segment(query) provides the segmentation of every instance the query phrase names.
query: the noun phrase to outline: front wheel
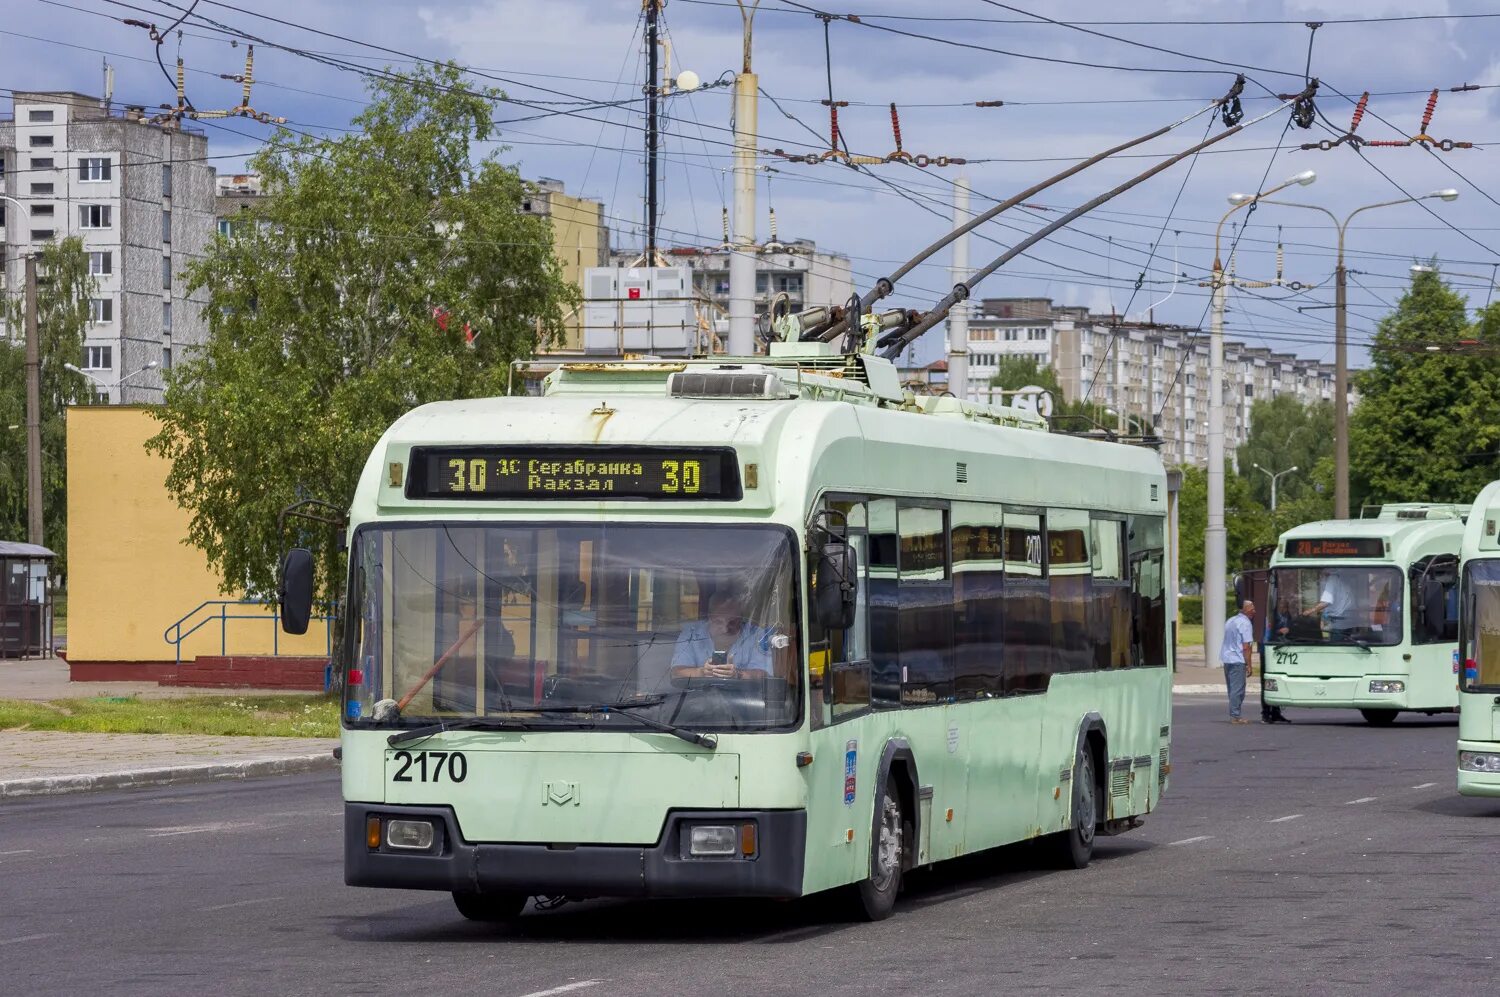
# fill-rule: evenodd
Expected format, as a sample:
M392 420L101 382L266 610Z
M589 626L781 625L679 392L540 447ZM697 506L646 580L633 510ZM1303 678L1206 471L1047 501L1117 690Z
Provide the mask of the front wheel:
M1366 722L1372 726L1383 727L1393 725L1399 711L1392 709L1360 709Z
M530 897L523 894L507 892L493 893L468 893L454 892L452 896L456 906L461 915L470 920L484 922L505 922L513 920L520 915Z
M1076 755L1071 781L1072 793L1071 828L1056 837L1056 858L1064 868L1083 869L1089 864L1094 846L1098 812L1098 787L1092 756L1086 747L1080 746Z
M871 843L869 877L856 885L856 913L864 919L874 921L885 919L892 913L902 881L902 862L906 825L899 796L894 783L888 781L877 804L878 819Z

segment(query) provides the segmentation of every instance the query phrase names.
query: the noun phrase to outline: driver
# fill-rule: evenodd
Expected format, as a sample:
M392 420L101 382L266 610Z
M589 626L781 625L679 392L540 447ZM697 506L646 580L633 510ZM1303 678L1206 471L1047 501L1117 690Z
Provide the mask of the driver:
M1329 623L1330 631L1334 634L1346 634L1352 627L1351 612L1353 608L1354 596L1347 582L1340 572L1330 569L1325 569L1322 573L1319 601L1302 615L1314 617L1325 613Z
M678 637L672 659L672 677L680 679L703 678L745 678L757 673L771 674L770 630L750 623L744 619L742 600L733 592L721 589L708 600L708 618L687 623Z

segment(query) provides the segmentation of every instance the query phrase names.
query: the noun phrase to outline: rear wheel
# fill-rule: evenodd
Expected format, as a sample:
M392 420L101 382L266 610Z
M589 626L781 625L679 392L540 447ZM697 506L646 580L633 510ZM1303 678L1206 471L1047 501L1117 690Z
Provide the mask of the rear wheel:
M1382 727L1393 725L1399 711L1392 709L1360 709L1366 722L1372 726Z
M1071 781L1072 796L1071 815L1071 828L1056 837L1056 858L1064 868L1082 869L1088 865L1092 855L1098 818L1098 785L1092 755L1085 746L1080 746L1076 755Z
M888 781L877 804L877 819L872 839L868 878L856 885L856 913L864 919L872 921L884 919L892 913L902 881L902 859L904 851L906 824L895 782Z
M452 896L456 906L461 915L470 920L484 922L503 922L513 920L520 915L529 898L524 894L505 892L483 894L454 892Z

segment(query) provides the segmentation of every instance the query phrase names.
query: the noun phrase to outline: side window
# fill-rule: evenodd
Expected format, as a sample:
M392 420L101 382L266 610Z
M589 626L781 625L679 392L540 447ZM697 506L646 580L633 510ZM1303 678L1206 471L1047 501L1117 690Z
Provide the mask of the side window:
M1006 654L1002 664L1005 692L1009 694L1042 691L1046 689L1052 658L1052 640L1045 542L1045 517L1037 510L1005 507L1002 533L1005 581L1003 630Z
M1452 555L1435 555L1418 562L1413 566L1411 600L1413 608L1411 632L1413 644L1447 643L1457 640L1458 624L1458 559Z
M1003 695L1004 625L1004 577L1003 512L1001 506L956 502L952 506L952 564L954 595L954 650L955 698L962 700Z
M1124 521L1116 519L1095 519L1091 521L1092 595L1090 602L1090 633L1093 646L1093 667L1097 669L1126 668L1131 662L1131 593L1125 565Z
M1047 511L1048 567L1053 655L1053 672L1087 671L1094 667L1089 624L1089 600L1091 591L1090 518L1085 510L1053 510Z
M1166 665L1166 600L1164 570L1164 521L1162 517L1134 515L1127 518L1128 555L1131 584L1132 648L1132 663L1147 666Z
M855 555L857 578L855 619L851 629L830 632L822 629L814 619L809 620L809 669L814 693L812 723L816 729L865 710L870 705L869 628L868 583L866 573L869 555L865 502L839 499L827 501L827 509L841 514L847 529L848 541ZM808 568L809 605L813 602L818 551L809 551Z
M869 594L869 637L872 705L877 709L890 709L899 707L901 679L898 633L898 547L896 502L891 499L875 499L867 506L869 555L866 577Z
M898 641L901 676L901 703L910 707L951 700L953 693L952 649L953 628L953 587L949 566L947 509L901 504L898 513Z

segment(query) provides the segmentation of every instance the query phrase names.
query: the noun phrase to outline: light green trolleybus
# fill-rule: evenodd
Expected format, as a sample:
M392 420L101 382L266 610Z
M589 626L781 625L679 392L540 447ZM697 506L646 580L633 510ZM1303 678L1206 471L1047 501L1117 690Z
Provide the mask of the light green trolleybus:
M1468 506L1409 503L1384 505L1374 518L1306 523L1283 533L1271 561L1270 606L1257 608L1266 643L1263 684L1266 703L1277 707L1357 708L1371 725L1389 725L1401 711L1450 712L1458 705L1453 669L1458 627L1458 553Z
M1030 413L904 393L890 362L814 344L773 344L771 357L740 361L564 363L545 377L542 396L464 400L421 406L392 425L369 457L350 509L342 745L347 884L449 891L464 917L491 920L517 916L530 897L796 897L843 887L857 912L885 917L909 869L1003 844L1046 837L1064 865L1086 865L1097 834L1124 831L1157 806L1169 778L1171 593L1165 588L1167 477L1152 448L1056 433ZM295 550L284 567L283 606L295 618L310 600L310 558Z
M1500 797L1500 537L1496 537L1500 519L1500 480L1486 486L1475 500L1462 542L1462 585L1460 602L1459 691L1458 789L1461 795Z

